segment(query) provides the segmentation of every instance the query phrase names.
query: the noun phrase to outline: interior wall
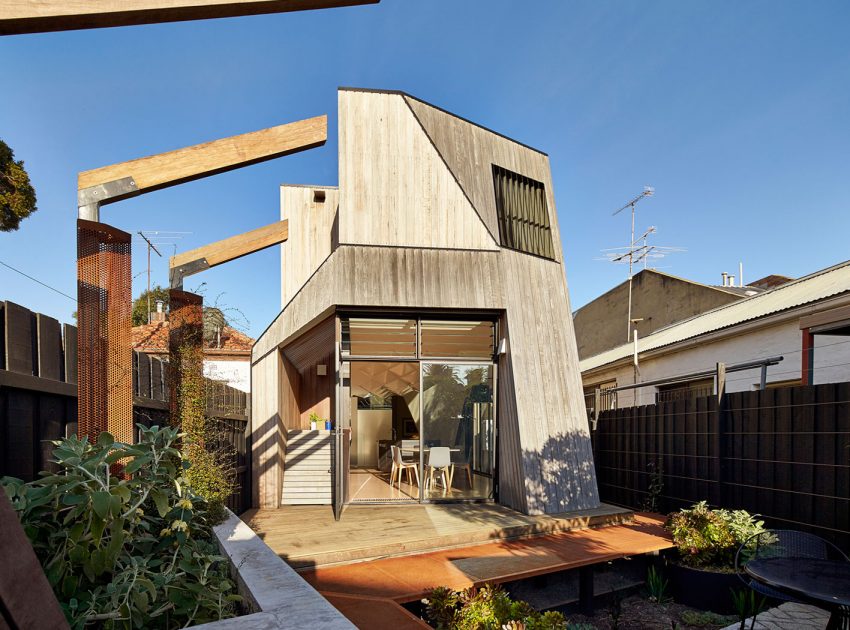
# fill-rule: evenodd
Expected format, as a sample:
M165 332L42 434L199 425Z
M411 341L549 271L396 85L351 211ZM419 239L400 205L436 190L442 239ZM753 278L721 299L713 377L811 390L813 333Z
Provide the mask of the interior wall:
M309 366L300 373L300 424L302 429L310 429L310 414L315 413L324 419L333 419L334 413L334 406L333 402L335 393L333 371L335 356L333 350L316 364ZM326 365L326 375L320 377L317 373L317 364Z
M378 440L392 440L393 413L392 409L382 409L368 410L360 409L352 414L352 428L351 461L352 465L363 467L378 468Z

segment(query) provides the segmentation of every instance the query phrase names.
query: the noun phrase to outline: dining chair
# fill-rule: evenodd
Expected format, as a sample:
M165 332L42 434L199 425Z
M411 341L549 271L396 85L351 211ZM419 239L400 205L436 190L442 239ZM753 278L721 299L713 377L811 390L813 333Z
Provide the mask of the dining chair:
M426 480L426 488L433 488L434 474L436 472L442 477L444 492L450 490L452 471L451 452L449 447L433 447L429 450L428 457L428 476Z
M402 472L407 471L408 479L408 484L412 485L413 478L411 474L411 469L415 476L417 487L420 483L418 469L418 464L415 462L408 462L402 459L401 449L395 445L391 445L392 463L390 482L391 488L396 478L398 482L398 488L400 489Z
M452 465L450 474L449 485L452 486L453 482L453 476L456 470L465 470L469 488L472 489L473 487L472 467L467 457L456 456L458 457L452 457Z

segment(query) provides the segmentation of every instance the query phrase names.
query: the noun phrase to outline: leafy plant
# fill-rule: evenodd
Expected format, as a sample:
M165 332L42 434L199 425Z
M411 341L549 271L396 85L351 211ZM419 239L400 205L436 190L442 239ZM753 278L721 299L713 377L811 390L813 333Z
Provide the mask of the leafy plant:
M426 598L422 600L425 605L425 615L430 624L439 630L485 630L507 628L514 630L567 630L569 626L561 613L553 611L542 613L536 611L526 602L512 600L501 587L486 585L480 588L473 587L460 591L441 587L431 590Z
M647 573L647 587L649 594L649 600L659 604L663 604L671 599L667 593L668 584L668 580L663 578L661 574L657 570L655 566L650 566Z
M650 462L647 467L649 470L649 485L647 495L641 507L642 510L648 512L659 512L660 500L664 486L664 479L662 467L660 463Z
M168 628L232 617L238 600L224 557L219 556L212 539L206 503L194 491L186 476L190 466L176 447L180 435L176 428L140 427L140 443L130 445L116 442L109 433L101 433L95 444L73 437L56 442L53 454L59 473L46 473L31 483L7 477L0 480L14 507L72 628L76 629L95 623L106 628ZM112 473L125 461L121 476Z
M731 594L735 610L740 622L740 630L745 630L746 622L748 618L752 617L750 628L754 627L756 616L765 609L766 601L764 597L757 597L755 591L748 589L740 589L738 590L731 590Z
M756 533L766 532L763 521L758 521L746 511L711 510L706 502L702 501L691 507L669 515L664 527L670 531L683 563L690 566L732 570L736 549Z

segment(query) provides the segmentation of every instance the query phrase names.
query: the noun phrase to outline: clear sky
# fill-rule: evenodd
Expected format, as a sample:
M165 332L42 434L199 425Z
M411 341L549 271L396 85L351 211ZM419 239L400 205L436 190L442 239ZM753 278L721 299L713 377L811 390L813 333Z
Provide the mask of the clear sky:
M324 113L329 114L329 142L321 148L106 206L101 219L125 230L191 231L177 245L182 251L278 220L280 183L337 184L336 87L349 86L403 90L549 153L573 309L625 279L626 269L598 260L601 249L627 244L629 215L610 214L649 183L657 192L638 206L637 230L657 225L656 244L687 248L657 264L662 271L717 285L722 271L737 273L738 261L744 262L745 280L775 273L798 277L850 258L850 1L563 1L383 0L379 5L323 11L0 38L3 75L0 102L0 135L24 161L37 190L39 210L14 233L0 233L0 260L75 296L76 173L80 171ZM273 248L194 277L187 289L206 281L206 296L243 310L256 337L279 311L279 251ZM0 266L0 296L69 322L75 303ZM145 247L135 238L134 294L144 288ZM167 261L154 262L154 281L167 285Z

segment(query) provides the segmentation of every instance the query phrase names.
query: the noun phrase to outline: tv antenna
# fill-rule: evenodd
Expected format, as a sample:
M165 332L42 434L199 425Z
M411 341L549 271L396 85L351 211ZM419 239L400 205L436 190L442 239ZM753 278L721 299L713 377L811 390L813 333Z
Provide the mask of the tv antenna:
M161 258L162 254L156 246L172 246L176 255L177 243L173 241L182 239L184 235L191 234L191 232L149 230L141 231L136 232L145 240L147 248L147 323L151 324L151 298L150 294L151 288L151 251L155 252Z
M624 262L628 260L629 267L628 278L628 304L627 327L627 342L631 340L633 323L632 320L632 298L633 268L635 261L636 254L642 253L644 260L646 256L645 245L643 248L636 248L635 232L635 207L638 202L645 198L653 195L655 191L653 187L649 186L644 186L644 191L611 214L615 216L624 210L629 208L631 212L631 221L630 244L626 251L614 258L616 262ZM649 231L642 238L648 237ZM639 252L640 249L644 250Z

